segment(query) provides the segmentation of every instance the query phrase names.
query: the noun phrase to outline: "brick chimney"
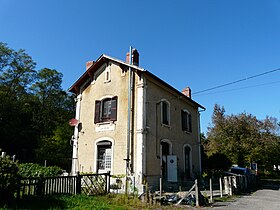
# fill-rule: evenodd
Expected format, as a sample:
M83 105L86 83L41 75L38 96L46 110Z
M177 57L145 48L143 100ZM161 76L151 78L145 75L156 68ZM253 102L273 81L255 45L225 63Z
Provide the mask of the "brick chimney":
M184 95L190 98L191 98L191 91L190 87L187 87L183 89L182 92Z
M88 70L94 63L94 61L90 61L86 62L86 70Z
M138 66L139 66L139 54L137 50L136 49L132 49L132 64ZM130 63L130 52L127 52L126 55L126 63Z

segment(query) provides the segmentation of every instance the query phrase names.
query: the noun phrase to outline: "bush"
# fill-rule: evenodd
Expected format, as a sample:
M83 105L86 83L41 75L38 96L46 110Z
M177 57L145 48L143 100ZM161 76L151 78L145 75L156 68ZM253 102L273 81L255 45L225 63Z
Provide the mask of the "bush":
M32 177L46 177L57 176L61 174L62 173L62 169L60 167L56 166L51 166L45 167L38 164L30 163L23 163L19 165L19 174L20 176L25 178Z
M0 157L0 203L3 204L4 202L9 203L14 197L14 193L16 192L18 180L18 166L17 162L13 162L8 155L5 157Z

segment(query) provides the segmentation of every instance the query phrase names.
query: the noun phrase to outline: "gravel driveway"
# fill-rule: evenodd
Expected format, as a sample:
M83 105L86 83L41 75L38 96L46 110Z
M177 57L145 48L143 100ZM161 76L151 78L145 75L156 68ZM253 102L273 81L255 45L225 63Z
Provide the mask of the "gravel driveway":
M280 210L280 183L278 182L267 182L263 183L262 188L256 191L250 195L241 196L241 197L229 202L220 202L214 203L213 207L211 208L214 210L218 209L233 210L268 210L266 209L273 210Z

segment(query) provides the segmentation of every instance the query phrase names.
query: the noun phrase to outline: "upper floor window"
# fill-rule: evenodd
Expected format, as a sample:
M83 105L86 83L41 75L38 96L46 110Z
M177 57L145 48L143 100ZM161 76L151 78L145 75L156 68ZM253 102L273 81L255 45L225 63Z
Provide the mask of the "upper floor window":
M190 132L191 134L192 130L192 121L191 114L186 110L181 110L182 127L182 130L188 132Z
M161 123L165 125L170 125L170 106L168 101L164 100L162 100L161 103Z
M111 67L109 64L105 69L105 73L104 71L105 75L105 79L104 82L106 83L111 81Z
M116 96L112 98L106 98L102 100L96 100L95 103L95 110L94 123L106 122L109 121L116 121L117 119L117 96Z

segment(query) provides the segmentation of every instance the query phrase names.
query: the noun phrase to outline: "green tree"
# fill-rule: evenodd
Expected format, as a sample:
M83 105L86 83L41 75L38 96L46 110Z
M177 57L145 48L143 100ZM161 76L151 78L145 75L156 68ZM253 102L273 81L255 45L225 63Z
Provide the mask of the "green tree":
M61 159L71 158L71 153L69 156L69 149L71 149L69 143L72 134L72 130L69 126L66 129L65 125L74 114L74 101L72 96L62 89L62 74L56 70L47 68L37 71L35 69L35 63L30 56L26 54L24 50L16 51L10 48L5 43L0 43L0 130L1 136L0 147L9 154L16 154L18 159L22 162L30 162L46 160L56 165L55 158ZM58 154L52 153L52 156L43 151L55 151L60 153ZM65 149L57 150L55 147L57 146ZM58 162L65 165L64 161Z
M29 90L30 84L34 81L36 74L35 67L35 63L30 56L26 54L24 50L16 51L10 48L5 44L0 42L0 98L1 96L0 105L0 130L1 136L0 147L9 154L15 154L25 160L29 160L32 156L32 150L36 145L35 138L31 123L32 109L28 108L28 103L30 96Z
M74 109L74 103L73 96L66 93L62 88L62 74L59 72L53 69L44 68L37 73L37 80L31 87L35 99L38 107L34 113L34 127L40 137L38 141L38 147L35 151L37 161L42 163L46 160L49 165L57 165L65 168L66 169L70 169L71 147L69 143L72 135L73 130L68 124L69 119L73 117Z
M251 114L246 113L242 113L237 115L225 115L225 109L219 105L215 105L214 110L212 117L212 126L208 127L207 140L205 147L206 151L209 156L219 153L225 155L230 159L232 163L238 164L239 166L243 166L247 163L254 161L264 163L272 157L270 143L274 142L277 137L276 133L277 127L276 119L267 117L265 120L259 120Z

